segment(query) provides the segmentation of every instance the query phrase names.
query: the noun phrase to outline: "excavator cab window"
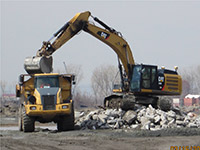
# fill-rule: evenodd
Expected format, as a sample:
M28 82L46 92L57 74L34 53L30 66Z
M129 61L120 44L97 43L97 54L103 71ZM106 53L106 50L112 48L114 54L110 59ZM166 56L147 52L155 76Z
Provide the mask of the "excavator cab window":
M131 83L130 86L131 84L131 91L136 92L140 91L140 87L141 73L142 66L140 65L136 65L133 67L133 71Z
M158 88L157 73L157 66L145 65L136 65L133 67L133 71L131 83L130 86L131 84L131 91L134 92L138 92L142 90L140 89L156 89Z
M149 67L144 67L141 72L142 72L142 88L146 88L146 89L150 88L151 84L150 82L151 80L151 71Z
M145 89L157 89L157 68L156 66L144 65L143 66L141 71L142 75L141 82L141 87Z

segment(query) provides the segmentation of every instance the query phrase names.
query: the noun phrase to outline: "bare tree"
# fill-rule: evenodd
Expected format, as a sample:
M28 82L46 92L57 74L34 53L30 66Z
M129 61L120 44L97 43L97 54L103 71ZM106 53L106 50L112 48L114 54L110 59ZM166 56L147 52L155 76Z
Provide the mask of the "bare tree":
M72 93L74 102L74 106L77 110L78 109L82 107L93 107L94 105L94 96L90 93L83 91L82 92L79 88L79 84L83 78L83 72L81 66L82 65L78 65L70 64L66 65L64 61L63 64L64 62L64 70L58 69L56 71L57 73L61 73L74 74L75 76L75 81L76 83L74 87L73 88Z
M2 96L4 93L5 95L6 87L7 83L4 81L0 81L1 91Z
M73 94L75 94L76 90L77 89L79 84L83 78L83 72L81 66L82 65L78 65L72 64L66 65L65 62L63 62L64 64L65 71L62 71L59 69L56 70L57 73L64 73L71 74L75 75L75 81L76 83L73 89Z
M192 67L185 69L181 71L181 74L183 81L183 92L184 92L183 94L187 93L187 94L191 93L189 94L200 94L200 65L199 65L195 67ZM186 83L189 85L185 85L184 83ZM186 91L184 91L184 90L188 90ZM185 86L187 87L184 87ZM184 89L185 88L187 89Z
M78 109L84 107L93 107L94 105L94 96L87 92L80 91L78 88L76 92L73 96L74 104L74 105L76 109Z
M118 71L117 67L110 65L101 65L101 66L96 68L93 72L91 80L92 84L92 88L95 98L95 103L98 104L103 104L103 100L104 98L112 93L112 89L113 83L116 77L117 79L116 79L119 83L119 76L115 77Z
M78 85L83 78L83 73L81 65L80 65L68 64L70 65L65 65L65 69L66 73L73 74L76 76L76 84Z

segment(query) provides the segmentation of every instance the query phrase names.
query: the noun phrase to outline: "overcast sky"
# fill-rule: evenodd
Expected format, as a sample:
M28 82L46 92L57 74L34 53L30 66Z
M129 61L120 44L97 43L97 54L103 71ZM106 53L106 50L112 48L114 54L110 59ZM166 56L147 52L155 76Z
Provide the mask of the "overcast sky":
M1 72L0 79L9 83L17 82L19 74L25 73L23 66L25 57L35 55L37 50L41 47L43 41L47 41L59 28L73 17L77 12L90 11L92 15L97 17L116 30L121 32L129 44L131 48L134 58L137 63L154 64L161 66L165 66L172 69L176 64L180 69L200 65L200 1L150 1L115 1L110 1L25 1L1 1ZM63 63L81 65L84 75L81 85L84 88L89 86L92 72L95 68L103 64L108 65L117 65L117 59L116 55L112 49L100 41L83 31L64 45L53 55L54 59L54 70L60 69L64 71L64 67Z

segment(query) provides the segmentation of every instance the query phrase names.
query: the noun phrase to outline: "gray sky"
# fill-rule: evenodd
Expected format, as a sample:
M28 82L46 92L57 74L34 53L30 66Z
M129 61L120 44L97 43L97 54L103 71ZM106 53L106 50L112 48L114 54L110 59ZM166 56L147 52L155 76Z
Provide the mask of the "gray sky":
M76 13L89 10L94 15L116 30L121 32L131 47L134 58L137 63L154 64L161 66L165 66L172 69L176 64L180 69L193 66L200 65L200 1L139 1L112 1L27 1L1 1L1 70L0 79L9 83L17 82L19 74L25 73L23 66L25 57L35 55L37 50L41 47L43 41L47 41L59 28L73 17ZM84 78L80 86L84 88L89 86L91 74L94 69L102 64L117 65L117 59L116 55L112 49L100 41L83 31L64 45L53 55L54 59L54 70L59 69L64 71L63 60L67 64L74 64L81 65L84 74Z

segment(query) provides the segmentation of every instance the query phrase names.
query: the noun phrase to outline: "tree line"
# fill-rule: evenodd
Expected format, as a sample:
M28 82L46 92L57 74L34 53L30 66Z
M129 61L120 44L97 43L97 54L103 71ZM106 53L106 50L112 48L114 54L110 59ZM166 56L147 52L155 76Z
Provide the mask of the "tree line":
M101 105L103 104L103 100L104 98L112 93L113 83L120 83L120 79L118 69L116 66L110 65L102 65L95 68L92 74L91 81L91 86L92 92L88 92L82 91L79 85L83 78L83 73L82 69L80 65L75 65L71 64L66 67L64 72L66 72L70 74L75 74L76 76L76 84L73 88L72 90L73 98L75 103L75 107L86 106L96 106ZM182 99L188 94L200 94L200 65L198 65L193 67L182 69L180 69L179 74L181 75L182 79L182 95L179 97ZM0 82L1 90L1 94L4 94L6 91L6 89L14 88L15 86L16 85L12 83L14 86L11 86L11 84L7 84L4 80ZM56 72L60 73L64 71L56 70Z
M92 94L84 93L82 93L85 100L86 99L87 99L86 102L92 104L94 107L95 103L97 105L101 105L103 104L103 100L104 98L112 93L113 83L120 83L120 78L118 73L118 69L116 66L108 65L101 65L94 70L92 74L91 81L92 90ZM197 66L181 69L177 72L181 75L182 79L182 95L181 93L180 98L182 101L184 97L189 94L199 95L200 93L200 65L197 65ZM82 97L81 98L80 92L78 95L80 102Z

